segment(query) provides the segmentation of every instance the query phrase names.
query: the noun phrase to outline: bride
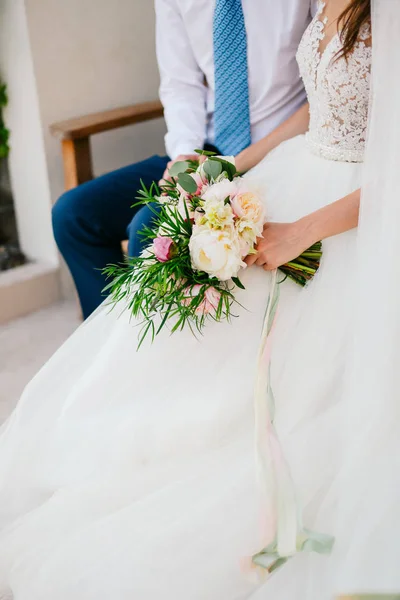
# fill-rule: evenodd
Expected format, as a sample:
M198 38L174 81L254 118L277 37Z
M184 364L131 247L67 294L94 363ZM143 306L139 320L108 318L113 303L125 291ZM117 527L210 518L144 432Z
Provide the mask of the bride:
M371 85L371 54L391 41L396 48L400 13L398 0L376 0L372 37L370 0L326 0L320 6L299 47L298 60L310 102L272 134L237 156L237 166L262 191L269 219L255 257L241 276L246 288L238 297L243 307L232 323L211 323L200 342L189 333L163 334L136 354L137 330L126 314L103 307L76 332L28 385L14 413L0 432L0 598L19 600L244 600L325 600L365 593L388 594L400 592L400 575L395 561L399 548L398 486L397 403L391 401L399 373L391 337L399 333L395 313L399 292L389 288L396 262L388 248L397 249L395 190L395 156L380 152L394 141L398 96L389 94L381 107L382 90L399 62L380 60L368 146L374 155L363 194L361 218L357 236ZM296 495L296 510L290 509L293 498L274 494L274 476L266 499L259 491L252 395L259 340L270 289L270 273L322 238L324 255L319 273L304 290L288 281L281 284L281 300L272 342L272 385L276 402L275 426ZM377 194L374 173L387 178ZM295 531L295 538L280 538L281 529ZM382 348L392 352L393 361L382 360ZM385 311L380 310L381 293L385 293ZM377 213L374 201L379 196L382 206Z

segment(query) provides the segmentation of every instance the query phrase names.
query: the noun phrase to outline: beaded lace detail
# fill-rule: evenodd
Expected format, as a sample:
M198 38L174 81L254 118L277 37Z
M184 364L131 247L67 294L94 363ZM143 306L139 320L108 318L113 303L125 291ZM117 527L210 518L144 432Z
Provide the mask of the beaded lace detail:
M347 162L362 162L364 158L371 79L371 64L372 50L369 43L371 35L370 25L365 25L360 34L358 43L347 61L343 58L336 60L336 55L342 49L340 34L336 33L322 52L320 50L321 41L326 37L325 30L328 18L322 17L326 2L320 2L318 11L305 33L298 49L297 58L310 105L310 124L306 139L310 150L324 158Z

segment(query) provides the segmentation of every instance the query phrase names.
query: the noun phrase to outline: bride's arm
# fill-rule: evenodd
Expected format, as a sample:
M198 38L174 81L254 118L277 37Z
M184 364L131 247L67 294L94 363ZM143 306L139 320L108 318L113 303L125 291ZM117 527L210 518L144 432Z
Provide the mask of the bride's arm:
M258 142L253 144L237 155L235 161L238 172L243 173L255 166L273 149L283 142L296 136L304 133L308 130L309 124L309 106L307 102L300 109L268 135Z
M257 255L249 256L246 261L248 265L255 263L263 267L267 270L272 270L279 267L296 258L315 243L324 239L347 231L354 228L358 225L361 190L357 190L345 197L293 223L267 223L264 229L263 238L259 240L257 247Z

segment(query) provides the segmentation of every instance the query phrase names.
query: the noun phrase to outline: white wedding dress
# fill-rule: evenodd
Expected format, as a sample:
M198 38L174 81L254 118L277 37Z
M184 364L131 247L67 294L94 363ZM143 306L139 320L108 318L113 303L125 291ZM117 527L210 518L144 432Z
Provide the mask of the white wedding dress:
M367 556L361 570L352 569L352 557L364 553L365 540L383 526L394 508L381 497L376 520L357 528L365 536L348 536L336 523L337 479L343 460L340 451L340 402L352 314L349 301L356 235L354 231L324 240L322 265L317 276L304 290L289 281L282 284L280 305L272 346L272 381L276 403L276 428L294 480L305 526L337 537L332 556L301 552L268 579L253 579L243 567L244 560L264 547L269 525L260 497L255 461L253 395L258 346L270 287L270 274L255 266L241 274L247 290L237 292L243 308L232 323L209 323L200 341L187 330L170 336L167 331L136 353L138 329L123 310L110 312L105 305L72 336L29 384L12 416L0 432L0 598L32 600L331 600L329 566L338 553L347 555L348 573L343 573L344 593L366 585L374 591L374 566ZM311 118L309 133L282 144L248 174L249 182L262 190L270 220L293 221L358 189L361 185L370 85L371 49L367 42L370 32L366 27L350 61L333 61L341 42L336 35L321 54L318 47L325 34L321 7L298 48L298 59L308 94ZM391 590L391 570L379 576ZM357 506L347 519L356 527Z

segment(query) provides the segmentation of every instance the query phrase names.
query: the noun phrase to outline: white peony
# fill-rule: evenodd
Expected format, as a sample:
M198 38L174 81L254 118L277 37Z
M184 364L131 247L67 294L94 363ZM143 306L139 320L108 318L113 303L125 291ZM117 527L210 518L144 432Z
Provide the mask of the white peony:
M222 202L228 197L230 198L234 196L238 193L239 189L239 181L241 180L236 179L232 181L226 178L221 181L213 184L207 188L207 190L203 193L201 197L206 201L210 201L212 200Z
M252 251L256 243L258 237L262 237L262 233L263 227L253 223L249 221L245 221L241 219L239 219L235 222L235 226L242 250L242 256L246 256L251 251Z
M241 259L241 250L238 240L228 231L220 231L202 227L194 226L189 246L193 268L207 273L211 276L217 277L221 281L226 281L237 275L240 268L246 266Z
M257 236L261 235L266 218L264 206L260 197L253 192L247 191L243 186L232 200L232 209L235 215L239 219L238 228L243 230L250 229L254 231Z
M241 250L241 256L244 258L254 251L254 248L259 234L254 231L251 227L243 227L244 223L239 223L240 227L237 228L238 239Z
M202 208L204 212L203 218L201 222L213 228L222 229L233 226L234 219L234 215L230 204L227 204L214 198L210 198L204 202Z

